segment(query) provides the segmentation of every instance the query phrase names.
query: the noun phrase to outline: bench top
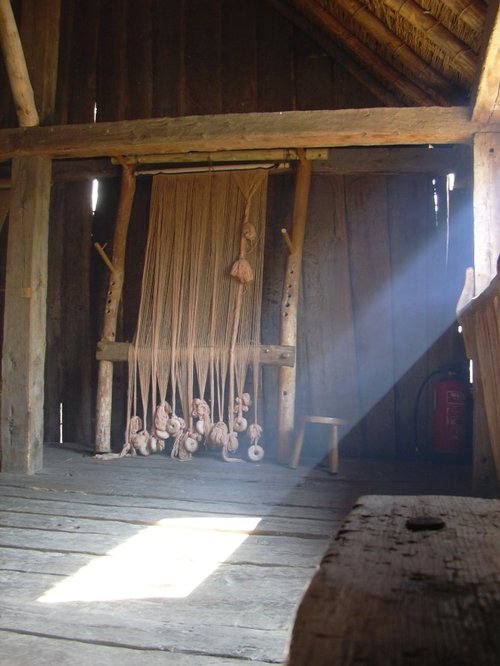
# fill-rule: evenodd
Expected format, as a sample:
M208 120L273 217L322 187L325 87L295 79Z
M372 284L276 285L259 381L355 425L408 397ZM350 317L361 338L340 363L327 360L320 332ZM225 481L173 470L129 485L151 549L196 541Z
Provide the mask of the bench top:
M500 500L441 496L378 496L360 498L330 545L299 606L290 642L288 666L465 666L498 666L500 662Z

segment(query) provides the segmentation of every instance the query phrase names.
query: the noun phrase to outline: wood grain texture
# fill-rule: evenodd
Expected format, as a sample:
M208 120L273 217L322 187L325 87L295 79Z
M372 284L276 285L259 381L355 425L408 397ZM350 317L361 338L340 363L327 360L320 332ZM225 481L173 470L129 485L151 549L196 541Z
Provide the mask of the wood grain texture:
M366 178L346 177L346 199L349 203L347 213L352 294L354 335L356 342L357 388L365 435L364 444L373 452L382 453L394 450L395 441L394 370L392 312L392 295L386 185L384 179L378 175Z
M474 664L492 666L500 660L500 642L497 625L500 602L498 579L500 501L464 497L422 496L368 496L360 498L327 551L299 607L292 636L288 666L348 666L361 663L371 666ZM443 529L415 531L407 528L407 520L422 516L437 517L444 521Z
M466 107L391 108L302 111L293 111L205 116L188 116L181 118L160 118L64 126L20 128L0 131L0 151L5 159L22 155L42 155L54 157L86 157L176 153L180 152L269 148L283 148L388 145L442 143L466 143L476 133L482 130L482 126L469 120ZM101 119L106 119L98 98Z
M477 69L475 85L472 95L472 118L486 122L498 121L500 114L499 84L498 77L498 64L500 57L500 16L499 5L498 1L489 3L483 35L483 42Z
M497 261L500 254L500 133L486 133L475 136L473 145L474 175L473 197L474 215L474 244L475 295L480 294L489 284L496 274Z
M149 118L153 116L152 109L153 84L152 21L152 10L153 0L143 0L139 3L133 2L129 3L127 29L127 70L128 106L130 118Z
M345 418L349 427L339 430L343 441L341 448L343 453L360 452L361 444L358 424L361 418L356 371L356 353L353 324L353 305L349 262L344 179L340 176L322 176L313 178L311 190L308 225L305 242L302 299L300 305L297 358L299 379L297 402L297 417L307 414L315 414ZM304 443L304 454L322 457L327 449L327 433L312 425ZM343 440L348 433L348 441Z
M299 298L304 240L307 219L312 167L311 161L301 159L297 165L294 194L294 204L292 216L291 241L293 251L288 253L283 280L283 288L280 315L280 344L295 347L297 342L297 329ZM290 455L295 416L296 386L296 367L281 366L279 374L278 403L278 459L284 463Z
M179 115L179 108L180 96L183 92L183 83L181 77L181 68L183 57L183 16L181 3L166 3L162 0L153 0L152 9L152 88L152 117L173 116Z
M258 8L257 57L257 98L258 110L262 112L282 111L295 108L293 73L291 61L293 50L293 26L267 2L259 2Z
M96 70L96 94L95 99L99 121L123 120L129 118L129 102L127 72L127 28L129 5L128 0L123 0L120 4L120 11L116 11L116 5L112 2L101 2L100 13L98 47Z
M40 118L40 124L46 125L54 122L58 69L60 27L61 0L28 0L23 3L20 31L36 104Z
M474 425L473 429L474 451L474 465L475 487L477 491L488 492L497 497L500 491L500 419L498 407L500 398L499 365L498 351L500 343L500 275L498 272L487 288L458 312L458 319L463 327L465 344L468 357L473 360L474 374Z
M221 7L221 70L222 92L222 113L240 113L257 111L257 59L256 36L257 4L252 0L239 0L238 4L231 0L223 0Z
M415 432L414 415L415 403L419 388L429 372L426 355L429 346L425 327L427 292L425 277L426 271L426 253L429 245L428 226L422 222L429 218L429 174L413 175L393 177L387 179L392 306L392 324L394 349L395 395L395 429L398 448L402 453L409 454L418 450L420 444L427 439L429 434L427 424L431 423L431 416L422 403L417 416L418 432ZM413 204L408 206L408 200Z
M293 366L295 362L295 348L291 346L275 345L261 345L260 354L260 363L264 365L283 366ZM99 360L107 360L115 362L127 361L130 345L128 342L111 342L102 340L98 342L96 357Z
M0 5L0 43L3 53L5 64L14 101L18 120L20 126L34 126L39 124L39 116L36 106L33 88L30 78L24 53L18 29L11 5L10 0L1 0Z
M184 85L184 98L182 108L182 115L213 114L222 113L221 58L221 0L185 0L183 4L184 18L184 58L183 63Z
M2 471L33 473L42 467L45 346L46 346L46 327L47 264L51 162L42 158L20 158L13 162L6 282L2 377Z
M133 167L123 166L119 205L117 212L111 260L115 271L110 272L102 328L102 339L108 341L116 341L116 332L118 320L118 310L121 302L124 278L127 235L135 190L136 180ZM101 360L98 367L98 377L96 403L96 435L95 439L96 451L105 452L110 450L111 442L112 397L113 383L113 362Z
M394 492L467 492L467 468L454 466L444 471L420 463L404 466L355 460L341 461L338 478L333 480L326 469L301 467L297 472L271 463L226 465L217 454L201 453L189 463L181 463L165 455L102 462L80 448L65 446L45 446L43 471L35 476L0 474L0 646L3 662L21 666L27 663L87 666L100 662L112 666L144 665L211 666L282 663L296 607L326 547L360 493L387 490ZM117 551L145 533L171 532L176 521L237 520L253 516L261 519L245 541L190 594L183 597L149 597L147 592L119 600L43 602L37 600L56 585L73 582L88 565L104 564ZM174 540L165 548L149 548L144 569L137 558L131 556L122 572L120 590L140 578L141 571L156 567L159 576L175 571ZM193 546L186 560L196 560L200 552ZM208 558L209 547L200 553Z

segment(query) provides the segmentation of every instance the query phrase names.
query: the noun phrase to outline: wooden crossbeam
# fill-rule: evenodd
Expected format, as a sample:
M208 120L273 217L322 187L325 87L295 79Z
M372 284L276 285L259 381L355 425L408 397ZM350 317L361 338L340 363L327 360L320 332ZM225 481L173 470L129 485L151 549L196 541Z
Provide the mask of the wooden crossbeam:
M295 362L295 348L291 346L281 345L260 345L260 364L274 366L294 366ZM96 360L101 361L122 362L128 360L128 355L130 347L130 342L113 342L101 340L97 344Z
M41 156L59 158L162 154L201 151L284 148L365 146L468 143L472 136L483 129L482 123L471 121L468 107L406 107L397 108L344 109L329 111L296 111L164 118L0 130L0 154L4 160L17 156ZM500 131L500 123L497 127L489 125L489 131Z
M407 173L440 173L445 174L456 170L459 166L463 169L471 160L469 147L464 145L444 146L429 146L412 146L337 148L329 149L327 159L313 161L313 173L335 174L378 173L390 174Z

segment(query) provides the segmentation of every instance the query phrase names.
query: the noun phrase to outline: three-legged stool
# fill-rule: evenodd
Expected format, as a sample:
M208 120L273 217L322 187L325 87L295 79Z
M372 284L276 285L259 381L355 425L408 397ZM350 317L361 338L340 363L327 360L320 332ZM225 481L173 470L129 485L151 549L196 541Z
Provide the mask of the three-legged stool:
M302 418L301 424L296 438L289 466L292 468L296 468L298 464L302 448L306 425L307 423L322 424L330 427L329 458L329 466L331 474L336 474L338 466L338 427L347 423L344 419L330 417L305 415Z

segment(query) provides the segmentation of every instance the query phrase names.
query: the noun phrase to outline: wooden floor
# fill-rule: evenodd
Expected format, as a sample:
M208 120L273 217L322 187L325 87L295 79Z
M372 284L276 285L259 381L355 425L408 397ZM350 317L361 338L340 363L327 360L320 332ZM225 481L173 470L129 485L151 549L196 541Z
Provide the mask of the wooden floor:
M367 494L471 494L468 466L342 460L339 474L333 478L324 467L289 469L273 463L249 464L225 464L214 454L205 454L183 463L161 456L104 461L67 447L46 446L44 472L33 476L0 474L0 659L2 666L49 665L141 665L212 666L283 663L296 607L330 539L358 497Z

